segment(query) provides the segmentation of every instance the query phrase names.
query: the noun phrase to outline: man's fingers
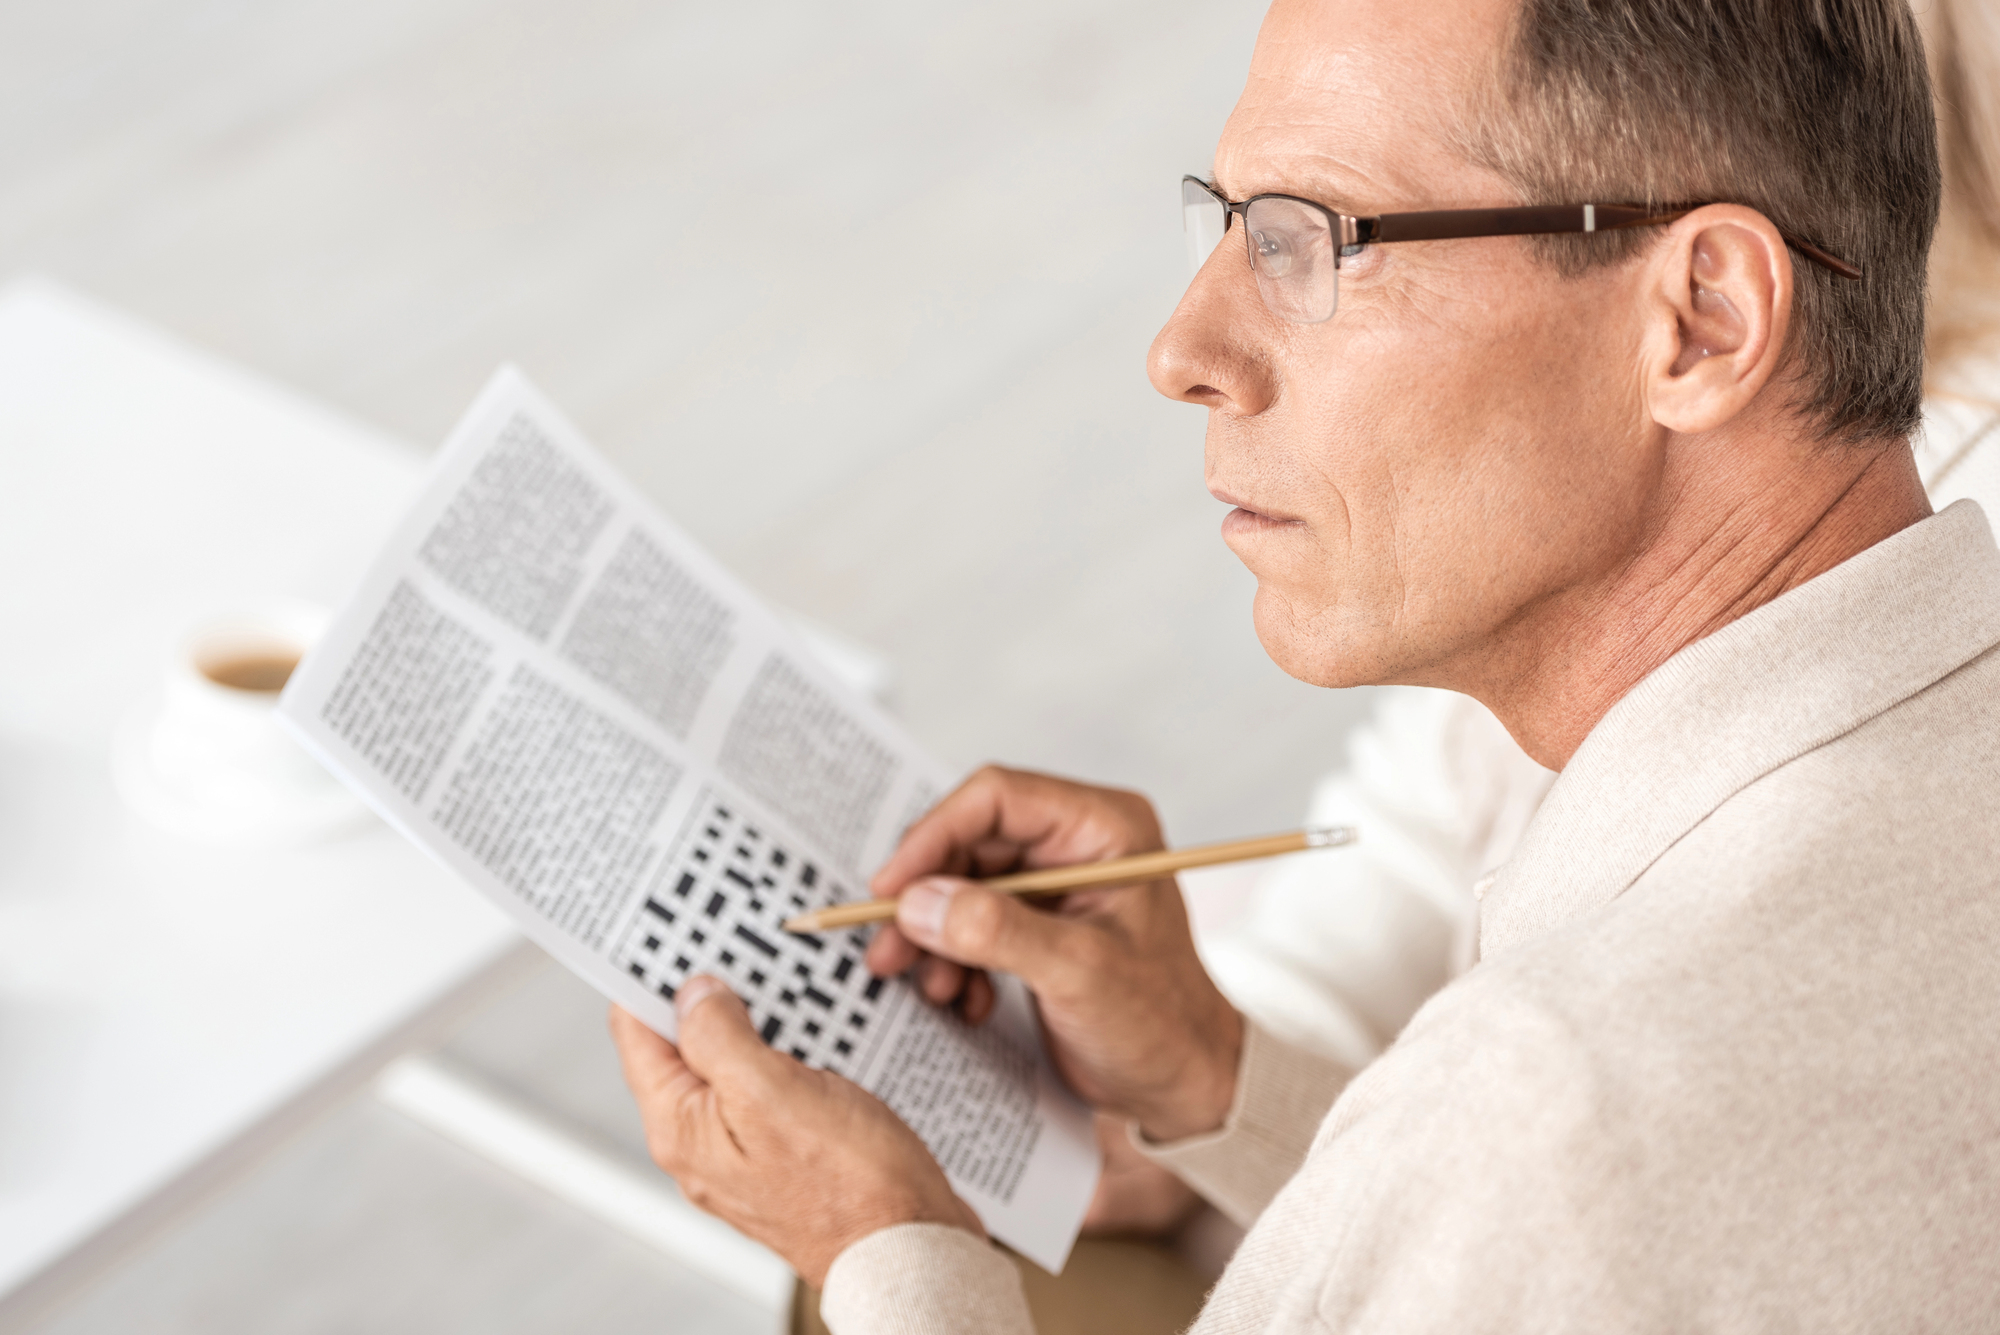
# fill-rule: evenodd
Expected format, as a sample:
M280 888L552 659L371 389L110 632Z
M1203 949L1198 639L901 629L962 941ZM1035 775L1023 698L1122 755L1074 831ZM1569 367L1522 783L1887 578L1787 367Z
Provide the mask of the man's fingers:
M917 965L917 980L922 994L935 1005L946 1005L956 1000L966 983L967 969L955 963L935 956L927 956Z
M982 1024L994 1007L995 995L990 978L981 970L969 969L934 955L925 954L891 922L880 927L864 953L866 967L877 977L893 977L914 969L914 981L925 998L938 1006L956 1002L963 1018L972 1025Z
M972 883L950 878L927 878L912 884L900 898L897 927L908 939L939 956L963 964L1017 974L1037 991L1073 964L1084 934L1096 933L1096 927L1036 910L1016 897L981 889Z
M997 996L990 976L982 971L975 971L967 978L960 1007L960 1014L967 1023L974 1026L982 1025L992 1013L995 1007Z
M918 984L927 985L930 964L939 962L925 958L922 945L900 929L898 923L888 923L878 929L863 956L871 972L880 977L898 976L915 967L919 970ZM955 982L949 991L940 996L932 994L928 986L924 986L925 994L940 1002L950 999L957 991ZM933 877L917 884L940 883L948 878ZM954 888L969 883L952 879Z
M1000 833L1003 802L995 771L982 769L907 829L896 849L871 880L871 892L880 897L893 894L916 876L938 873L962 873L971 869L965 851L973 845L988 842Z
M609 1025L627 1083L642 1114L649 1148L657 1164L668 1171L677 1171L705 1139L701 1129L709 1114L702 1098L708 1087L687 1065L675 1047L621 1007L611 1007Z
M685 1077L693 1077L674 1046L624 1009L614 1005L610 1010L609 1025L628 1086L642 1102L653 1101L666 1094Z
M1021 858L1023 850L1020 841L1004 838L993 838L980 841L965 851L971 874L977 878L1001 874L1013 868Z
M743 1095L754 1101L763 1099L793 1068L789 1059L767 1047L755 1032L742 1002L719 980L705 975L688 980L675 996L679 1025L679 1052L688 1069L719 1092L726 1104L731 1095Z
M920 949L899 931L892 922L878 928L864 952L864 960L871 973L878 977L893 977L903 973L914 965L921 955Z
M1045 866L1091 861L1132 851L1133 819L1150 826L1151 816L1142 799L1105 790L1089 789L1044 775L989 767L980 770L909 828L895 852L871 880L871 891L878 896L891 896L916 877L940 873L985 875L1000 871L1025 856L1030 865ZM1157 846L1157 828L1140 835L1146 846Z

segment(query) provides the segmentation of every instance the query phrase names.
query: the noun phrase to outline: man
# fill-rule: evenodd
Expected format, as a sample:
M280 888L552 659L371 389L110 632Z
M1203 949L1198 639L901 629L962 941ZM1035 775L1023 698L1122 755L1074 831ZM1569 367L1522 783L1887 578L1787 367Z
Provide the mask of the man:
M1319 685L1409 681L1472 694L1558 779L1511 861L1483 888L1478 965L1432 1000L1365 1074L1284 1044L1237 1015L1199 967L1173 885L1075 895L1052 913L971 887L964 874L1094 859L1159 846L1159 830L1142 798L988 770L915 825L873 887L902 901L869 958L978 1020L991 1003L980 968L1014 971L1035 991L1052 1057L1075 1090L1250 1231L1197 1330L1972 1329L2000 1304L2000 970L2000 653L2000 555L1976 506L1931 516L1908 444L1922 385L1924 259L1937 209L1936 142L1921 50L1905 0L1479 0L1465 5L1278 0L1216 158L1215 203L1189 198L1222 238L1152 351L1161 391L1209 408L1208 483L1234 505L1224 537L1257 576L1256 626L1276 662ZM680 1051L617 1014L613 1026L658 1159L696 1200L778 1249L816 1286L834 1331L1026 1331L1018 1282L912 1134L858 1088L764 1050L726 990L683 988ZM1552 206L1533 215L1435 216L1436 210Z

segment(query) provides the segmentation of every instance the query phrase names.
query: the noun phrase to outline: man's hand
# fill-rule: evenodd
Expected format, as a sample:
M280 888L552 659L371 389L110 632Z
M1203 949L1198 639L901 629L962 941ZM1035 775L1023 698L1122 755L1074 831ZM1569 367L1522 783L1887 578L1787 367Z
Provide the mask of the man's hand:
M1150 805L1136 794L1084 786L1044 776L985 768L914 825L871 885L876 896L901 896L897 923L878 932L867 953L868 966L880 976L915 967L920 990L936 1004L957 1001L968 1020L980 1021L991 1008L991 985L973 970L998 969L1018 975L1035 994L1053 1062L1074 1090L1096 1109L1137 1121L1149 1139L1173 1140L1220 1127L1231 1103L1242 1040L1242 1020L1209 978L1196 956L1182 896L1171 878L1135 887L1072 892L1052 907L983 890L961 878L1015 869L1067 865L1159 849L1162 836Z
M687 1199L777 1251L814 1289L822 1287L828 1267L847 1246L882 1228L905 1222L941 1222L985 1236L977 1217L953 1192L942 1170L916 1135L881 1102L845 1078L808 1068L762 1044L740 1002L719 980L699 976L683 986L678 995L679 1049L615 1006L609 1024L656 1163L676 1180Z

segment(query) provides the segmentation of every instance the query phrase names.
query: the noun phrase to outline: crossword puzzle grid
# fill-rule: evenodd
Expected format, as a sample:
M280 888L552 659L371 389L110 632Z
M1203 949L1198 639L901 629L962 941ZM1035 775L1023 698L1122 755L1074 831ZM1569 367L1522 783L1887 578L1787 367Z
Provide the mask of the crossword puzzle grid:
M669 1001L689 976L705 973L723 978L744 1001L765 1042L811 1065L851 1076L860 1070L889 1017L881 1013L885 983L869 975L861 959L866 940L859 932L801 937L785 932L780 923L797 912L846 898L843 889L811 862L781 846L728 803L704 793L672 859L665 866L613 954L618 965Z

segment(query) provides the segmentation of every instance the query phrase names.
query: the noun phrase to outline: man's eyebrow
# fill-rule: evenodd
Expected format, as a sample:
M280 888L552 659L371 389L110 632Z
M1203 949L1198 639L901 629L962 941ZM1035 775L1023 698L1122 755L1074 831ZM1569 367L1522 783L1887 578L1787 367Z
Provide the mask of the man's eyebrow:
M1278 194L1313 201L1339 213L1356 216L1371 216L1370 211L1362 209L1328 178L1311 178L1305 181L1282 181L1274 184L1268 183L1243 194L1225 185L1221 172L1212 172L1209 179L1212 186L1227 199L1239 202L1261 194Z

